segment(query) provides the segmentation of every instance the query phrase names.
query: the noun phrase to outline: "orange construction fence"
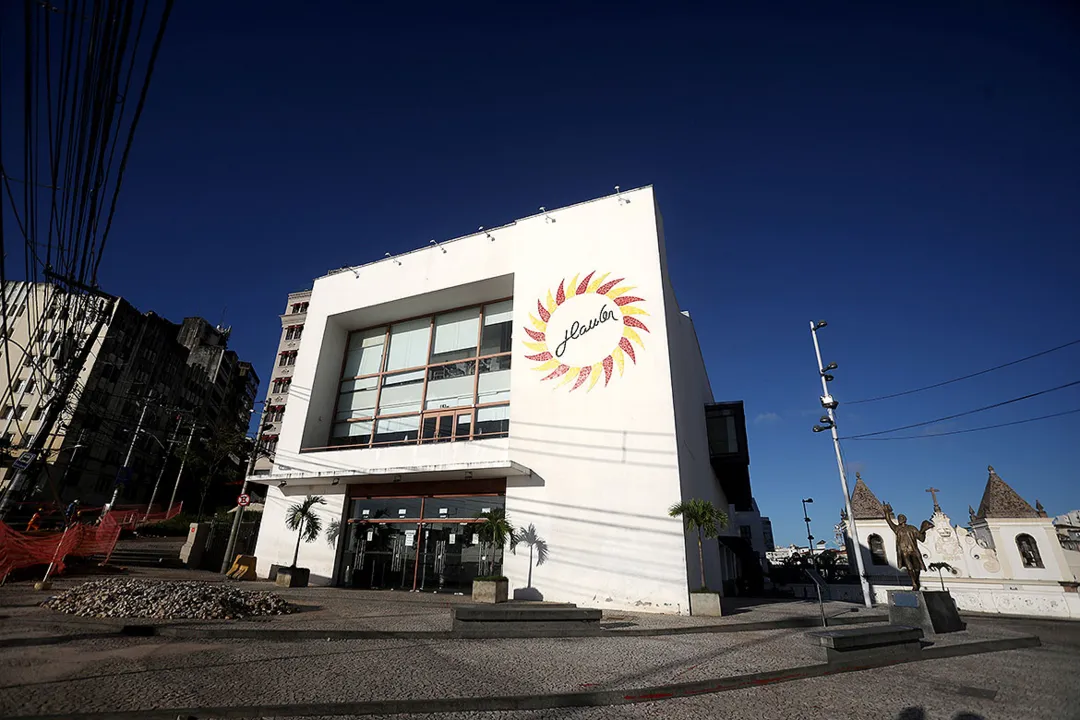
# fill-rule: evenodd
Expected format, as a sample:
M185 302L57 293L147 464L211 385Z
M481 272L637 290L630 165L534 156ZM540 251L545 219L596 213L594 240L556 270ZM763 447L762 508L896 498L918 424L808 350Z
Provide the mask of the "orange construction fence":
M178 503L165 511L147 514L145 510L115 510L108 513L95 524L71 523L62 531L24 533L14 529L5 523L0 523L0 584L15 570L31 566L54 563L54 572L62 572L65 558L69 556L84 557L95 555L110 555L123 529L167 520L178 515L183 503Z

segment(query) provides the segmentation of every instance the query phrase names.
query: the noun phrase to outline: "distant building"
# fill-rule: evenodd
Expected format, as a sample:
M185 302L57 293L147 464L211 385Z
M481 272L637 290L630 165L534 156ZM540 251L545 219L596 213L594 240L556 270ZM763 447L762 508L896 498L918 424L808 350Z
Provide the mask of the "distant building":
M164 447L182 445L194 420L205 434L246 431L259 381L252 367L227 348L228 330L215 327L201 318L187 318L179 326L151 312L141 313L124 299L93 298L68 293L52 285L11 282L4 285L8 335L0 345L0 437L7 448L0 471L0 489L14 474L10 465L30 443L49 404L55 400L52 393L63 359L88 341L92 349L79 371L77 384L50 437L42 460L33 467L33 482L20 490L20 498L53 499L50 482L64 501L79 497L87 506L108 502L119 479L123 480L119 503L147 503L165 460ZM156 496L155 503L168 502L171 484ZM105 312L105 323L94 334L96 312ZM130 446L132 451L128 471L120 473ZM132 445L132 436L142 416L142 432ZM8 383L6 368L11 365L13 383ZM201 453L199 442L191 450Z
M280 316L281 332L260 423L259 436L259 453L254 466L254 475L265 475L271 473L275 465L278 440L288 400L294 370L303 335L311 291L300 291L288 294L285 312Z
M1080 618L1080 599L1075 591L1080 569L1080 553L1069 549L1059 541L1061 528L1056 528L1039 502L1032 508L991 466L978 511L969 507L969 528L955 526L935 502L925 541L919 544L926 567L943 562L942 573L923 571L922 582L929 589L944 583L961 610L1008 614L1022 614ZM888 589L911 586L906 572L898 566L895 535L886 518L884 507L858 473L850 500L853 517L857 526L864 566L876 601L884 603ZM918 528L927 516L907 508L907 522ZM843 522L849 548L851 544L848 517ZM851 585L850 592L861 595L860 588ZM896 507L897 518L905 510Z

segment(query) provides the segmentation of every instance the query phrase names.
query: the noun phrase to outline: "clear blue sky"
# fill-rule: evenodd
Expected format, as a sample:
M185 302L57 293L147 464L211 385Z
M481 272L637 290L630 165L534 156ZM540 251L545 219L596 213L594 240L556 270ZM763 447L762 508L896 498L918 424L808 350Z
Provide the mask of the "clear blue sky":
M173 319L196 314L233 325L235 350L254 361L266 387L286 294L332 268L364 262L549 208L607 194L615 186L655 185L665 217L671 269L679 300L694 316L717 398L746 401L755 493L781 544L803 536L799 497L814 496L815 535L831 540L842 499L830 441L809 431L821 409L808 320L825 318L824 358L841 364L833 390L841 401L902 390L1008 361L1080 337L1080 15L1066 3L750 3L751 9L653 11L644 3L610 3L584 13L568 2L430 11L348 2L177 3L137 142L103 271L103 287ZM845 452L879 496L916 519L930 516L930 484L957 523L979 502L989 463L1033 505L1038 497L1052 514L1080 507L1080 414L1011 428L935 439L846 443ZM910 398L838 409L843 433L872 431L941 416L1080 379L1080 345L1029 363ZM960 429L1080 407L1080 386L926 430Z

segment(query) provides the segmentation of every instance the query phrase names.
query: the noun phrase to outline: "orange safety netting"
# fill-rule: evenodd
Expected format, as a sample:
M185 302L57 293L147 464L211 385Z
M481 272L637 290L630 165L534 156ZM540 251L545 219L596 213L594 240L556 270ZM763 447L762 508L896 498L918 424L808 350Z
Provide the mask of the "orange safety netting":
M166 511L148 514L143 510L122 510L108 512L96 525L72 523L63 531L25 533L16 531L5 523L0 523L0 583L14 570L44 564L54 563L54 572L63 571L65 558L69 556L85 557L111 554L123 528L129 528L146 523L154 523L169 519L179 514L182 503L178 503Z

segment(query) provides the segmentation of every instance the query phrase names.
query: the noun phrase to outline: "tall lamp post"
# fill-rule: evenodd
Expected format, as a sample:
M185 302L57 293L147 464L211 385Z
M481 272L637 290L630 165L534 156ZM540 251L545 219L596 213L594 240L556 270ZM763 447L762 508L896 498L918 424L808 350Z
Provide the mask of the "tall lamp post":
M812 498L807 498L802 500L802 506L805 525L806 523L808 544L810 552L812 565L817 569L817 565L813 542L814 538L811 531L811 519L808 515L806 505L814 503Z
M849 525L864 602L867 608L872 608L872 599L862 557L861 548L856 522L852 509L846 476L835 419L835 410L839 403L829 394L828 383L835 379L829 372L838 368L836 362L823 366L817 331L827 326L826 321L811 322L810 326L823 394L819 399L827 414L819 419L821 424L813 427L815 433L830 430L832 436Z

